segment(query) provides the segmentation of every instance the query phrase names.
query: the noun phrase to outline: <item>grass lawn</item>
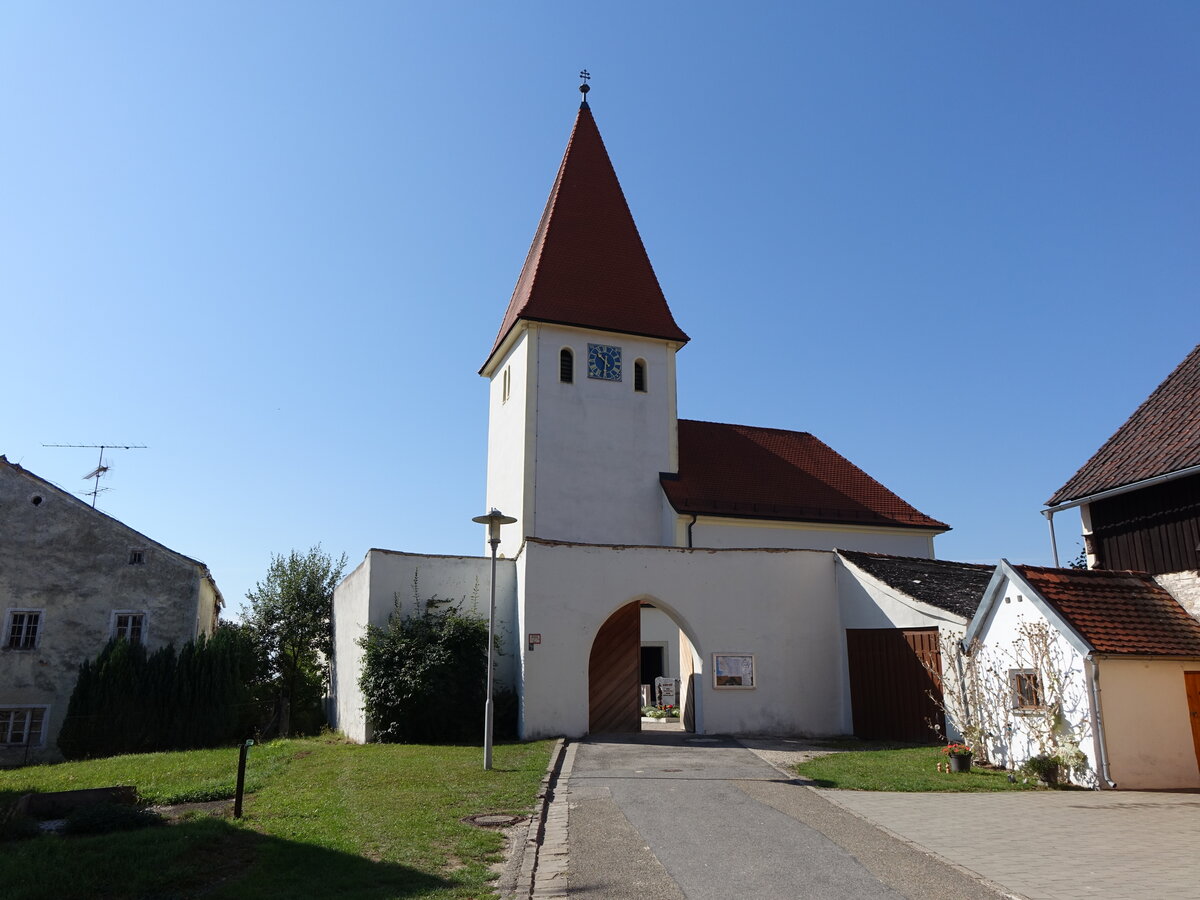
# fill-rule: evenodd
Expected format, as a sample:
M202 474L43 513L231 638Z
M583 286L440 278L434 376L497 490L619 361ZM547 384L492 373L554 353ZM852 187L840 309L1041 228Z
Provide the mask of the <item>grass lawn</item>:
M247 797L242 821L199 814L168 827L91 837L45 837L0 844L0 880L6 900L33 898L250 897L477 898L491 895L492 864L502 859L503 835L459 822L466 815L489 812L527 814L533 805L553 742L496 745L492 772L482 770L482 748L469 746L353 745L334 738L277 741L251 748L247 773ZM235 749L139 755L0 771L0 807L23 792L132 784L156 804L232 797L237 758Z
M799 775L814 782L819 787L873 791L924 792L964 792L1030 790L1037 789L1035 783L1025 784L1018 774L1016 783L1009 783L1007 771L982 768L973 765L970 772L950 774L936 771L938 763L947 760L939 747L916 747L901 749L866 749L835 753L798 764L795 768Z

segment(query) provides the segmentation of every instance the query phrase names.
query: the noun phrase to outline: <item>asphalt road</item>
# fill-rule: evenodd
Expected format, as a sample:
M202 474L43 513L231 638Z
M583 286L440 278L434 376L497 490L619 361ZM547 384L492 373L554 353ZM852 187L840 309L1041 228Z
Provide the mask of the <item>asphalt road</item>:
M640 735L593 736L579 742L565 791L569 806L567 883L569 895L635 900L730 900L736 898L807 900L908 898L912 900L998 900L999 895L968 875L896 839L790 779L733 740L680 733L644 733Z

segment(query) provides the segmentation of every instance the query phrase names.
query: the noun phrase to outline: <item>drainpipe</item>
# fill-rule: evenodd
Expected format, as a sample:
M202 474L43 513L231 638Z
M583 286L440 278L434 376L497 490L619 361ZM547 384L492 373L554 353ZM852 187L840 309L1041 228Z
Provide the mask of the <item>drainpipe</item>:
M698 516L697 514L692 514L691 521L687 526L687 548L693 548L693 538L692 531L693 527L696 523Z
M1052 550L1054 567L1060 568L1054 525L1054 518L1055 509L1046 509L1041 512L1046 516L1049 527Z
M1100 707L1100 692L1098 668L1093 654L1088 654L1084 659L1086 676L1091 696L1091 707L1094 744L1100 764L1102 779L1107 785L1109 789L1116 789L1117 785L1110 776L1106 737Z

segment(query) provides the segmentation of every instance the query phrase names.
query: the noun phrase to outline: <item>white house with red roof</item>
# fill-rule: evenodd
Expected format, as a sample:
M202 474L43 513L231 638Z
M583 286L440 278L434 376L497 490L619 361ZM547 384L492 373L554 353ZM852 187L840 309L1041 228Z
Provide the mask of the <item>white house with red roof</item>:
M980 726L989 759L1012 768L1041 753L1061 757L1078 749L1081 765L1071 779L1089 787L1132 789L1200 789L1200 624L1150 575L1142 572L1060 569L1008 564L1001 560L963 640L973 677L982 682L970 695L975 707L968 713ZM958 685L946 683L947 694Z
M680 679L687 726L699 731L845 734L853 725L836 548L929 559L935 537L949 527L913 507L810 433L697 421L678 418L675 357L689 341L666 302L586 100L580 107L561 165L494 343L479 371L490 382L486 505L518 519L502 530L497 593L503 652L498 677L519 693L523 737L639 730L640 686L657 673ZM373 549L336 592L335 724L357 740L369 737L357 685L362 650L356 643L368 623L384 625L398 601L404 613L435 593L479 607L490 577L486 557L434 557ZM938 628L937 611L924 623Z

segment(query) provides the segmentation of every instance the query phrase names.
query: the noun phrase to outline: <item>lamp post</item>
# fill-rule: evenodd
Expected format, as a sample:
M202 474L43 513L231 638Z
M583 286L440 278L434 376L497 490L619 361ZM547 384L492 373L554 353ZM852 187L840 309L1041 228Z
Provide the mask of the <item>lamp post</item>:
M497 550L500 542L500 529L502 525L515 523L517 519L503 514L494 507L486 515L474 517L472 522L488 525L488 539L491 549L491 577L487 653L487 695L485 707L484 770L492 769L493 727L494 722L493 703L493 664L494 642Z

